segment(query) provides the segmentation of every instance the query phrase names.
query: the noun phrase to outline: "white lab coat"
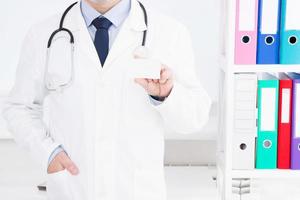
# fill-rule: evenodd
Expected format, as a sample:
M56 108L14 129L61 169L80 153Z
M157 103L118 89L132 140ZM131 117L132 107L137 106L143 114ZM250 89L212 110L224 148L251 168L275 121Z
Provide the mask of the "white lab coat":
M24 42L18 67L15 85L10 94L3 113L8 122L9 127L17 143L27 149L46 171L50 154L58 145L62 145L70 157L79 167L80 172L79 176L72 176L66 170L52 174L47 175L48 188L47 197L51 200L166 200L166 193L163 164L164 158L164 133L166 128L181 133L190 133L200 130L207 121L211 104L211 100L196 78L191 41L187 29L181 24L165 16L158 14L148 9L149 20L147 45L153 57L170 67L174 74L175 79L173 89L170 95L162 104L155 106L150 102L148 95L142 87L136 84L128 73L130 67L127 62L133 58L133 52L136 47L140 46L142 38L142 31L146 29L142 11L137 2L133 0L129 17L125 21L110 51L105 64L102 68L92 41L88 32L78 4L67 15L64 26L68 28L73 32L75 39L75 71L73 84L61 93L57 92L48 92L44 85L44 75L47 41L52 31L58 27L60 15L55 16L34 26L29 32ZM54 60L56 70L62 74L67 69L62 64L69 50L68 46L56 50L60 56ZM49 123L43 122L43 106L47 103Z

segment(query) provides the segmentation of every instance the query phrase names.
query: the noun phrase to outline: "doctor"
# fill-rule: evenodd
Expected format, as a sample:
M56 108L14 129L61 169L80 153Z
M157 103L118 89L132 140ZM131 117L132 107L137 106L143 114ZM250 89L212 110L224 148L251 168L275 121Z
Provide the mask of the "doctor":
M192 45L188 31L183 25L172 19L146 8L149 23L145 21L143 11L137 0L83 0L71 8L65 17L63 26L71 31L74 37L74 69L72 84L60 91L47 90L45 77L46 49L49 36L59 25L61 14L50 18L32 27L23 44L14 87L10 94L3 112L9 127L17 143L26 149L47 173L47 197L52 200L166 200L166 192L164 174L164 134L166 129L185 134L199 131L207 121L211 103L210 99L196 78ZM136 48L140 46L145 29L147 32L146 46L150 52L148 56L159 60L162 64L160 79L133 79L129 73L132 67L129 61L133 59ZM58 48L52 47L56 56L50 57L53 67L48 69L64 78L69 72L66 59L70 50L68 42ZM62 31L53 39L52 46L69 35ZM47 120L42 119L45 114Z

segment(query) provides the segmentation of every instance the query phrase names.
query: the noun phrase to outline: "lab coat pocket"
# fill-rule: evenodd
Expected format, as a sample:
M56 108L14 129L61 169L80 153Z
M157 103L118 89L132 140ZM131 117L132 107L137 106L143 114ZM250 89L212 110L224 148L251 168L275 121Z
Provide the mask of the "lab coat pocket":
M47 199L50 200L71 200L72 198L69 187L68 188L67 180L68 174L66 173L70 173L66 170L63 170L61 171L49 174L47 174Z
M166 191L165 180L163 170L147 169L138 169L135 171L134 184L134 200L166 200Z

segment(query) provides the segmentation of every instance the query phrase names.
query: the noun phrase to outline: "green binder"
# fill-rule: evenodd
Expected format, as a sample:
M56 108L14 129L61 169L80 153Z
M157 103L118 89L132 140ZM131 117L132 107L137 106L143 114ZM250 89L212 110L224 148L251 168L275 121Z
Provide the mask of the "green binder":
M278 127L277 129L278 123L278 100L279 84L279 80L276 80L276 77L271 76L267 76L264 80L259 80L258 83L258 127L256 145L256 169L273 169L277 167L277 143Z

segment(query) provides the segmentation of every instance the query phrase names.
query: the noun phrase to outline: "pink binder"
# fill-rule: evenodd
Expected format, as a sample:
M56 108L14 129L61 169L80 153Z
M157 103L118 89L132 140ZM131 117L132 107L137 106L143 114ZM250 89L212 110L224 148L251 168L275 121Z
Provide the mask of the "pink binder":
M258 0L236 0L236 7L235 42L235 56L234 60L235 64L256 64L257 28L258 6Z

